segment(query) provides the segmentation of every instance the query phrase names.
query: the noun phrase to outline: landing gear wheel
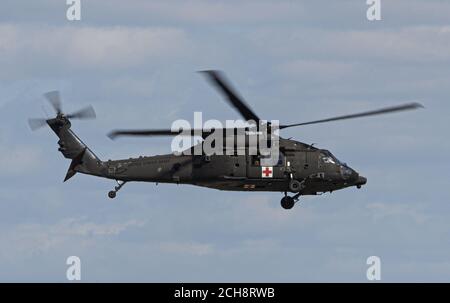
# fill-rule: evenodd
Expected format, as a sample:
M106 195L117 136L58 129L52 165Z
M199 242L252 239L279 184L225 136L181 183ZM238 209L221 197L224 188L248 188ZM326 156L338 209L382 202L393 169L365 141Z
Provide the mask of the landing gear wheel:
M295 205L295 201L293 197L287 196L286 196L281 199L281 206L285 209L291 209Z
M294 180L290 180L289 185L289 190L292 192L296 193L300 191L302 189L303 185L300 181L296 180L292 179Z
M116 197L117 192L126 184L126 181L122 181L116 180L117 184L118 185L113 188L115 189L108 192L108 197L112 199Z

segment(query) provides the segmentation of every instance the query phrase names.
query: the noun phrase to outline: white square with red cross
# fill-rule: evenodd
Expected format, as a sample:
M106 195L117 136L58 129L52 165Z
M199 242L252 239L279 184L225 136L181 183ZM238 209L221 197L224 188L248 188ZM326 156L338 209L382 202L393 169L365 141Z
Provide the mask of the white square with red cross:
M273 167L269 166L262 166L262 178L272 178L273 176Z

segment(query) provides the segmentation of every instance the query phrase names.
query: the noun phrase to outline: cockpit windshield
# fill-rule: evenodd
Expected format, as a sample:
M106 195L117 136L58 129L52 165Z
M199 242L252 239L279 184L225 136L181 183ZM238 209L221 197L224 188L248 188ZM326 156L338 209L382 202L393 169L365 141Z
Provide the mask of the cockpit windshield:
M327 163L331 164L342 165L342 164L332 153L327 150L321 150L320 153L320 158L323 163Z

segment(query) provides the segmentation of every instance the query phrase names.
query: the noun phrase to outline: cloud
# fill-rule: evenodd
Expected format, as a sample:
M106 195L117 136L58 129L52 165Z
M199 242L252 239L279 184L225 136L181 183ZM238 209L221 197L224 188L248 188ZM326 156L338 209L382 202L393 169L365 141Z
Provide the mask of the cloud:
M122 222L104 223L95 223L79 217L80 218L65 218L53 224L37 223L25 223L19 224L11 228L4 230L0 236L0 243L14 243L14 245L8 247L4 247L0 252L0 257L10 259L19 256L23 257L47 254L59 248L75 244L87 247L95 245L95 242L104 237L114 237L119 235L128 229L144 226L144 222L135 220L130 220Z
M268 50L272 55L292 57L301 55L310 59L336 59L353 61L366 60L376 60L383 59L398 62L434 62L450 59L450 26L411 26L399 29L330 30L297 28L286 30L268 28L259 30L250 38L258 48L264 51ZM266 41L273 41L268 45Z
M430 216L424 212L423 206L419 208L415 205L401 204L377 203L371 203L366 206L373 214L373 219L376 221L382 221L384 218L391 217L391 218L400 216L414 221L417 225L423 225L429 222Z
M178 254L182 255L189 254L195 255L202 256L210 254L214 252L214 247L210 244L198 243L186 242L188 243L176 242L164 242L159 245L161 252L166 253Z
M132 28L115 27L111 28L86 28L66 30L62 35L67 36L70 40L67 57L72 66L79 64L96 65L113 65L117 67L135 65L143 62L147 59L157 57L167 57L179 55L188 50L188 42L185 34L182 30L169 28ZM65 39L58 39L58 43Z
M281 73L287 77L303 77L311 79L316 79L320 81L334 81L338 80L343 77L348 77L354 70L354 64L335 60L313 60L295 59L289 62L281 64L277 69Z
M0 62L6 66L10 65L12 71L19 66L26 68L29 62L29 68L59 68L67 70L89 69L87 70L137 67L139 64L143 64L148 60L153 60L180 56L193 49L186 34L183 30L175 28L151 27L128 27L124 26L98 27L43 26L37 28L30 26L10 25L0 25ZM8 68L4 67L1 72L5 78Z
M203 1L181 1L176 4L165 2L152 2L146 5L149 11L156 15L163 16L170 19L194 23L209 24L219 24L223 23L227 24L237 22L241 23L268 22L270 21L297 18L301 18L304 12L300 3L289 1L280 1L276 3L270 1L218 1L212 2L201 0ZM239 8L236 7L237 3L239 2Z

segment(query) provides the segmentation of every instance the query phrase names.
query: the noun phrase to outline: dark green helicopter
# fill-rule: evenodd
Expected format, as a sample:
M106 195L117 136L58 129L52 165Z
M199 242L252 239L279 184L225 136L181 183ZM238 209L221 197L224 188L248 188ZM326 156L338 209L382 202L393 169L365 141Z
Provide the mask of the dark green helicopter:
M354 186L358 188L367 183L367 179L339 160L328 150L317 148L311 145L278 136L278 160L267 164L267 155L246 153L222 154L169 154L117 160L102 161L83 143L71 129L71 119L86 119L95 118L95 112L90 106L72 114L63 114L59 92L53 91L44 95L53 106L57 114L53 119L29 119L29 126L34 130L48 124L58 137L59 151L67 158L72 160L64 180L68 180L78 172L85 174L116 180L117 186L107 194L111 198L115 198L117 193L125 183L133 181L165 183L187 184L229 191L268 191L285 193L281 200L281 206L286 209L291 209L302 195L315 195ZM204 71L203 73L207 78L223 95L230 105L236 109L246 121L262 121L232 88L220 71ZM292 127L369 116L414 109L422 107L420 103L410 103L371 111L300 123L279 125L279 130ZM173 131L169 129L158 129L154 130L114 130L108 135L112 139L121 136L171 136L180 135L181 131ZM192 130L191 135L200 134L205 140L213 130L202 129ZM270 122L266 122L266 130L270 132ZM248 143L245 147L246 151L250 147ZM294 195L289 197L288 192Z

